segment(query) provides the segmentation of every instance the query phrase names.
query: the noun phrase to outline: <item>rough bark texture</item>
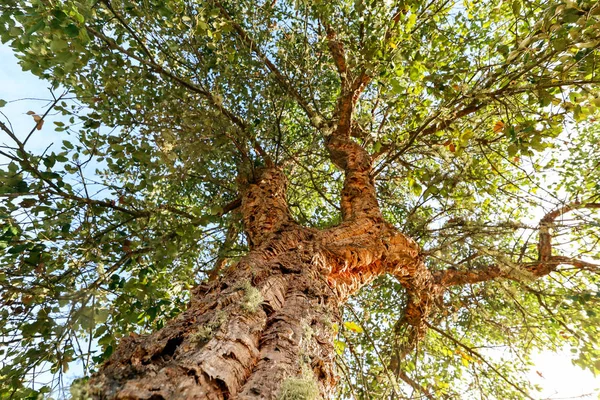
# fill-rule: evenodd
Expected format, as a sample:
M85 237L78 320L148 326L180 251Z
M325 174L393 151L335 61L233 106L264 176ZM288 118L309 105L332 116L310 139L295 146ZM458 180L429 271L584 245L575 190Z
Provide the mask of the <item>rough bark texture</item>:
M330 395L335 383L332 323L338 319L339 301L324 279L326 272L319 256L323 251L317 233L297 225L290 219L285 200L285 179L282 172L272 169L263 171L258 181L247 188L241 205L252 250L237 265L229 269L222 278L194 290L189 309L160 331L145 337L132 336L122 340L116 351L92 380L91 387L97 398L140 399L224 399L228 398L251 399L275 398L280 395L282 384L289 389L308 390L325 397Z
M348 137L335 136L326 141L333 162L345 171L346 178L342 195L342 223L334 228L319 231L303 227L293 221L285 199L286 177L278 168L266 168L256 171L252 182L239 181L243 192L241 210L251 250L238 264L229 268L223 276L195 289L189 309L161 330L149 336L131 336L122 340L115 352L92 379L90 385L96 399L261 399L292 398L302 392L305 397L331 397L335 384L333 337L333 323L339 322L339 308L348 297L384 273L394 274L411 293L421 291L434 281L422 262L417 245L382 219L370 174L372 161L368 154ZM422 296L407 306L408 321L418 325L430 307L429 296Z
M597 203L572 204L550 213L540 222L539 261L532 263L508 267L492 265L482 269L465 271L451 270L432 272L426 268L418 245L382 218L371 176L372 158L344 132L337 131L325 141L333 163L346 173L341 197L342 223L321 231L300 226L292 218L285 198L287 182L284 173L275 166L256 170L251 181L240 179L241 211L251 252L219 276L193 290L189 309L158 332L144 337L133 335L122 340L115 352L90 381L90 390L96 399L262 399L331 398L336 382L334 365L333 324L339 322L339 307L353 294L382 274L394 275L406 291L407 300L403 319L398 323L407 327L405 344L390 362L390 368L410 385L410 379L399 369L400 361L425 334L434 303L448 286L476 283L498 278L512 279L516 268L535 277L544 276L565 263L586 268L586 263L552 254L551 227L557 217L576 208L599 208Z

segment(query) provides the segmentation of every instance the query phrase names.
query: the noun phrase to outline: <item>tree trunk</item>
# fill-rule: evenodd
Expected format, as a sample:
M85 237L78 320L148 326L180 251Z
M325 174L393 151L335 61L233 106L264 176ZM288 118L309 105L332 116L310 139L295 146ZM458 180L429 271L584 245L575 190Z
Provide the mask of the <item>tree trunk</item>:
M315 248L314 236L309 230L291 230L280 233L278 237L253 250L221 279L207 286L200 286L194 292L189 309L157 333L144 337L131 336L123 340L92 383L94 388L100 389L97 398L138 399L260 399L285 398L285 393L292 391L303 393L309 398L326 397L332 392L335 382L334 374L333 323L338 320L339 301L327 284L320 264L314 260Z
M252 250L221 278L194 290L189 309L161 330L147 337L133 336L123 339L115 352L90 382L90 391L95 398L138 399L256 399L329 397L335 385L333 338L333 324L339 320L339 298L326 281L329 273L320 248L319 232L301 227L292 221L285 200L285 177L279 170L263 170L257 182L245 185L242 208L246 230Z
M420 293L408 302L406 313L408 323L418 328L431 306L431 300L436 292L431 275L422 263L417 245L382 219L369 175L370 160L359 146L348 140L334 139L328 142L333 161L347 172L341 201L343 222L338 226L325 230L316 230L300 226L292 220L285 198L286 182L284 174L276 168L266 168L256 172L256 178L250 182L242 182L242 213L251 251L220 278L194 289L189 309L158 332L144 337L133 335L122 340L115 352L90 381L89 388L94 399L292 399L331 398L336 381L334 366L335 351L333 346L334 324L340 322L339 309L349 296L384 273L394 274L410 293Z

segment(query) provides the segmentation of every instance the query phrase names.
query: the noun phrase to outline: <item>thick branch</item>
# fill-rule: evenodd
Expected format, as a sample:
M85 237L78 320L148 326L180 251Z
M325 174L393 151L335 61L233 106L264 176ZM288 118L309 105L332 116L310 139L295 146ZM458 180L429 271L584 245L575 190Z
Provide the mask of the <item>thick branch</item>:
M333 135L327 138L326 145L333 163L345 172L344 186L341 195L341 203L342 217L344 221L351 220L357 220L361 218L372 218L381 219L381 212L377 201L374 183L370 175L372 167L372 162L371 158L365 149L348 137Z
M371 79L366 73L362 72L359 76L351 81L349 85L345 85L342 81L342 90L338 99L336 112L337 124L336 135L341 136L347 136L351 134L352 124L352 116L357 102L362 92Z
M342 41L337 40L337 33L333 30L329 24L324 23L325 29L327 33L327 43L342 82L343 87L348 78L347 74L348 74L345 51Z
M335 113L333 119L336 124L335 136L345 137L349 136L352 128L352 116L356 104L360 95L371 79L364 69L359 73L355 73L348 67L345 50L342 41L338 39L336 31L328 24L323 22L327 35L327 44L335 64L340 77L341 87L340 94L338 98Z
M499 278L518 280L517 270L525 272L536 278L542 277L556 270L559 265L571 265L578 269L597 270L600 266L596 264L573 258L557 255L552 255L552 236L551 229L557 218L571 211L578 209L600 209L600 203L586 203L574 202L558 208L546 214L539 223L538 261L520 264L514 267L507 268L494 264L482 268L464 271L458 270L449 270L439 271L434 273L435 282L440 285L446 287L458 285L473 284L488 281Z
M323 22L327 35L327 43L340 77L341 85L336 107L332 120L333 132L326 140L326 145L329 152L331 161L345 173L344 185L341 195L341 202L342 220L347 221L358 221L364 218L370 218L377 222L382 218L371 173L373 165L373 160L366 150L350 138L351 134L353 113L359 97L371 78L363 68L358 74L351 70L347 62L345 49L342 41L338 39L337 33L328 23Z
M255 176L253 181L244 181L245 177L239 177L242 194L241 212L243 217L244 228L248 237L251 248L260 244L277 232L287 227L296 225L291 216L286 199L287 180L283 171L275 167L258 169L254 170Z
M600 203L582 203L576 202L559 208L545 215L540 222L539 257L538 262L526 263L509 267L502 267L498 265L491 265L481 269L462 271L452 269L433 273L427 269L419 257L414 257L412 262L404 256L399 263L400 268L388 268L397 278L406 290L408 299L401 322L410 325L410 342L407 348L413 346L421 340L429 326L427 319L432 312L436 298L442 295L444 290L449 286L471 284L488 281L499 278L517 280L525 273L535 278L543 277L556 270L559 265L568 264L580 269L599 271L600 266L589 262L562 256L552 255L551 236L550 230L556 219L568 212L582 208L593 209L600 208ZM400 357L405 357L407 352L404 348Z

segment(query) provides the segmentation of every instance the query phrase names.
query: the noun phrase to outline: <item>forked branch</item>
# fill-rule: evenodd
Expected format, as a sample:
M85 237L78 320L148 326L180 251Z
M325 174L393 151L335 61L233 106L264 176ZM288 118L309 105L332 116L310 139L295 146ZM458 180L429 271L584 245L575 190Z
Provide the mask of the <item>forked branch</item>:
M341 88L337 101L336 109L333 118L336 127L334 135L341 137L349 137L352 126L352 116L359 97L371 79L364 68L359 71L352 71L347 62L346 53L343 42L339 39L336 31L327 22L322 22L327 34L327 43L335 65L339 75Z
M515 268L520 269L535 278L543 277L554 271L561 265L570 265L578 269L600 271L600 265L575 258L558 255L553 255L552 236L552 228L555 224L557 218L577 209L600 209L600 203L587 202L573 202L558 208L546 214L541 220L539 226L538 257L537 261L519 264ZM516 279L515 269L502 267L496 263L482 268L467 270L446 270L433 273L435 282L444 287L479 283L499 278Z

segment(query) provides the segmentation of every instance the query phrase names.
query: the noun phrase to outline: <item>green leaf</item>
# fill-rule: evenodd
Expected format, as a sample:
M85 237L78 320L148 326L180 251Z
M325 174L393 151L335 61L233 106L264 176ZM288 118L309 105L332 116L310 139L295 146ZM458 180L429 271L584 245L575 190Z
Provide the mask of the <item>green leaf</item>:
M421 185L415 182L411 185L411 189L412 193L416 196L420 196L423 190Z
M68 37L74 38L75 37L79 36L79 29L76 25L72 24L68 24L64 29L64 30Z
M551 43L555 50L560 51L564 50L567 46L567 40L563 38L558 38L553 40L552 39Z
M54 52L59 52L68 48L68 44L66 40L58 39L54 39L54 40L50 42L50 49Z
M516 16L520 15L522 5L520 0L514 0L512 3L512 9L515 16L516 14Z
M30 35L42 29L46 26L45 21L42 19L41 19L36 23L33 26L27 30L27 35Z

